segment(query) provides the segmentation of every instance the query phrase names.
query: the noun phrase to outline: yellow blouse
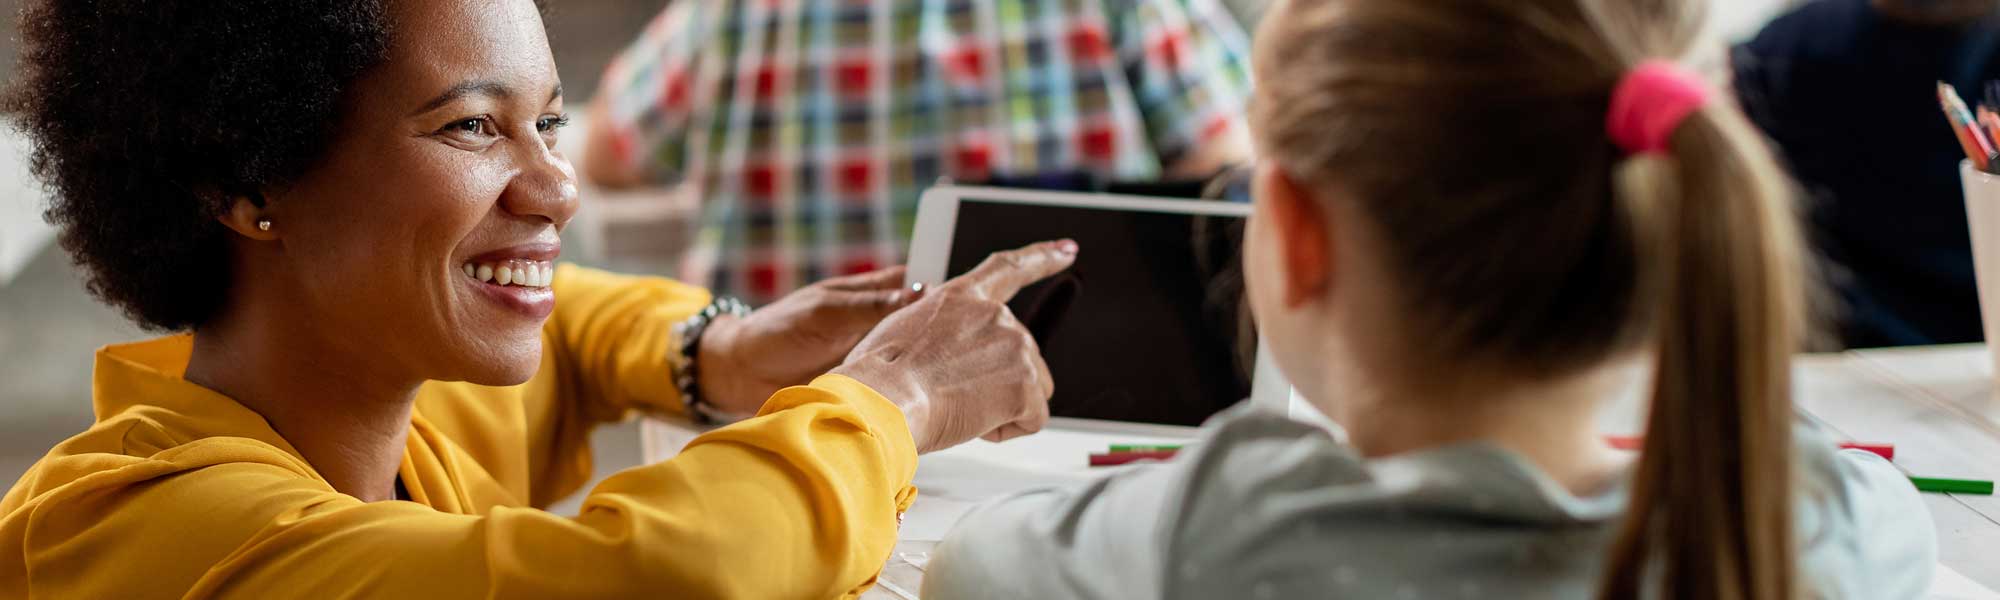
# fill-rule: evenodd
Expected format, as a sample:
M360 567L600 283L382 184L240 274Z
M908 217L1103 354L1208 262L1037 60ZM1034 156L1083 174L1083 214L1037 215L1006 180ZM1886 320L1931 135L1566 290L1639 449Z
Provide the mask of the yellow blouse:
M898 515L914 499L915 448L900 410L852 378L829 376L776 393L754 418L701 435L674 459L617 473L590 491L576 519L537 509L578 489L592 472L587 432L636 408L679 410L665 364L670 325L708 303L707 292L667 280L621 276L564 265L556 277L558 307L544 329L544 359L538 374L524 385L502 388L433 382L419 392L400 475L413 501L364 502L337 492L257 414L232 400L181 378L192 348L187 335L103 348L97 355L94 376L95 426L55 447L0 500L0 598L278 598L282 597L513 598L662 597L809 598L854 597L871 585L895 543Z

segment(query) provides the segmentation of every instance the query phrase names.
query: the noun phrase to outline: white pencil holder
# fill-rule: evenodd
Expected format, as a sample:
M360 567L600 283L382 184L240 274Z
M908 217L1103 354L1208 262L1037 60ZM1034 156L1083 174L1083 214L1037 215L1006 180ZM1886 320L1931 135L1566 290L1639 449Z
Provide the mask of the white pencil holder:
M1974 168L1969 160L1961 162L1960 168L1970 234L1984 338L1987 342L1995 374L2000 374L2000 177Z

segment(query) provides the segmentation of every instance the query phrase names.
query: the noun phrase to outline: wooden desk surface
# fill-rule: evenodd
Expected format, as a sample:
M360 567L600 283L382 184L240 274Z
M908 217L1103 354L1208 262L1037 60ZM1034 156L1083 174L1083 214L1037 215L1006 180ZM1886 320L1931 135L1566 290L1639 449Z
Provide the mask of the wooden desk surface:
M2000 400L1994 397L1992 367L1983 345L1970 345L1858 351L1800 356L1795 364L1795 401L1804 413L1837 436L1851 440L1893 443L1896 447L1895 465L1914 475L2000 480ZM978 441L922 457L916 481L921 494L903 525L902 542L881 579L900 588L915 591L922 573L902 558L903 553L921 557L956 519L977 502L1028 487L1084 480L1109 471L1088 469L1082 457L1110 443L1144 443L1157 440L1137 436L1068 431L1049 431L999 445ZM1987 588L2000 588L2000 497L1950 494L1924 494L1939 535L1939 562ZM1638 431L1646 401L1635 373L1632 390L1614 399L1599 422L1610 434ZM648 462L672 456L695 433L680 426L651 422L644 427ZM865 599L898 599L904 596L878 585Z

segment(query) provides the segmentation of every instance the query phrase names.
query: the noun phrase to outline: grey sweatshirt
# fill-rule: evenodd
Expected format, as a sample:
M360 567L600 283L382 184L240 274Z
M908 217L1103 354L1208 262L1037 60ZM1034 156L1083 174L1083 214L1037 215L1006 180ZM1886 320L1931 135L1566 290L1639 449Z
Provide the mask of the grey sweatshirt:
M1372 599L1591 598L1628 495L1626 483L1587 498L1573 495L1516 454L1485 444L1460 444L1367 461L1319 429L1245 405L1221 413L1204 426L1200 441L1168 463L1128 469L1080 487L1039 489L1004 498L969 512L934 550L923 581L925 598L1189 598L1367 598ZM1917 598L1926 592L1935 563L1935 534L1928 511L1905 476L1881 457L1858 450L1842 450L1811 426L1795 429L1798 490L1795 516L1804 583L1816 598Z

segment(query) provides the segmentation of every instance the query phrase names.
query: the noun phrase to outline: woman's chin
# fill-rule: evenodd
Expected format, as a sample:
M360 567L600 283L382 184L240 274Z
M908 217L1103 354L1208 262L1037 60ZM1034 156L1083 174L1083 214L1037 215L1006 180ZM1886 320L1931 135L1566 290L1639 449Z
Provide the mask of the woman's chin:
M539 338L530 343L508 346L474 358L467 373L458 379L478 385L502 387L522 384L534 377L541 365L542 345Z

